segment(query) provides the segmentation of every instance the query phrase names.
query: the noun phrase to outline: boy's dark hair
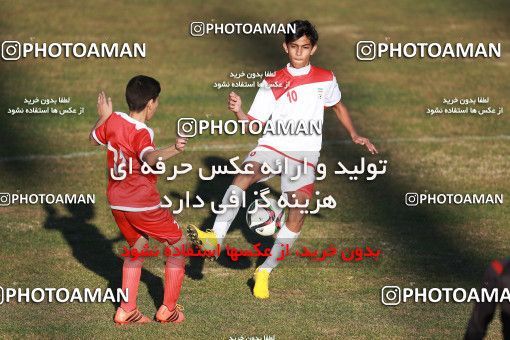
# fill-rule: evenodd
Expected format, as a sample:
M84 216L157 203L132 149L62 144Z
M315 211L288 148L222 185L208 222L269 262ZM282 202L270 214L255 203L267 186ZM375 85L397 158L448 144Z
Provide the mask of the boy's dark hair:
M153 78L143 75L139 75L132 78L127 84L125 94L127 103L130 111L139 112L143 110L151 99L156 99L159 95L161 90L160 83Z
M314 25L307 20L295 20L289 23L295 27L295 33L289 30L285 35L285 43L288 44L297 40L303 36L307 36L313 46L315 46L319 38L318 33Z

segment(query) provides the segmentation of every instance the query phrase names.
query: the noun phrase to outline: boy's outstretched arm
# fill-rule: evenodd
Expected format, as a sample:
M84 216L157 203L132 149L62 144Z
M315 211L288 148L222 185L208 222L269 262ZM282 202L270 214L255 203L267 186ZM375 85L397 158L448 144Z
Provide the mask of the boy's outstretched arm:
M91 130L89 134L89 140L91 144L96 146L100 144L93 138L92 133L95 129L102 125L109 117L113 111L112 102L110 97L107 98L105 92L101 91L98 96L97 103L97 112L99 116L97 121Z
M229 93L228 102L228 106L229 110L236 114L238 120L249 120L248 116L244 113L241 106L242 104L241 97L234 92Z
M142 160L148 164L152 167L158 162L158 158L161 157L161 161L164 161L184 151L185 147L187 143L187 138L178 137L174 145L168 147L162 148L155 150L146 152L143 156Z
M349 133L354 143L358 144L363 145L367 148L369 152L373 154L377 154L378 152L374 145L369 141L369 139L358 135L354 127L348 111L346 107L340 101L332 107L335 112L337 117Z

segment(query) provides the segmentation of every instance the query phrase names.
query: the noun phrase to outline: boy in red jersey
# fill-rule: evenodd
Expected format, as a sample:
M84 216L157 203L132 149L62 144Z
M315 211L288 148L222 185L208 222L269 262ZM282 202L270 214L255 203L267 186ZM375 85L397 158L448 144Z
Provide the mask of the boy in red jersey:
M99 118L90 133L89 140L94 145L102 145L107 147L108 179L107 197L115 220L130 247L141 251L148 242L149 236L168 246L180 247L186 242L179 226L169 211L160 207L160 195L156 187L157 177L153 174L143 174L141 170L143 163L153 166L159 161L164 161L182 152L187 142L186 138L177 138L175 144L164 148L156 149L154 142L154 132L144 123L153 117L158 106L158 98L161 90L159 82L150 77L139 75L129 81L126 88L126 100L129 107L129 115L122 112L113 112L111 98L107 98L104 92L99 93L97 105ZM181 305L177 304L184 275L184 257L169 256L165 266L164 302L155 315L156 321L179 323L185 320ZM122 290L128 290L128 302L122 302L115 315L114 320L116 324L145 323L152 321L138 310L136 301L143 260L142 256L135 260L128 258L124 259L122 279Z

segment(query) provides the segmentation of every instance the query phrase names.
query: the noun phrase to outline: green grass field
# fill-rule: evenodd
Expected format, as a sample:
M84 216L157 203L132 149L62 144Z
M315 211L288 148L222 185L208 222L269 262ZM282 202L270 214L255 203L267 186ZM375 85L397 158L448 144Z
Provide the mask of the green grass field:
M388 284L406 287L478 287L485 267L492 259L510 255L509 202L499 205L430 206L407 207L404 203L405 192L458 193L501 193L510 198L509 129L508 111L499 116L427 116L426 107L441 106L443 98L489 96L491 105L510 110L510 58L507 51L510 41L510 6L503 1L427 1L357 2L332 0L316 2L222 2L132 1L121 4L104 1L54 1L48 2L4 1L0 3L0 39L41 42L147 42L146 59L30 59L0 63L0 193L95 193L97 200L94 206L77 207L28 205L0 206L0 287L119 287L121 271L119 253L123 243L106 201L105 151L88 146L87 135L96 118L95 103L98 90L105 90L112 97L115 110L127 111L123 93L127 81L136 74L149 74L162 82L159 111L149 125L154 129L159 147L173 142L178 117L229 119L234 117L226 108L228 89L214 90L213 82L227 80L230 72L275 70L287 62L278 36L224 36L190 37L188 28L191 21L244 22L285 22L297 18L307 18L317 26L320 35L318 52L311 63L334 71L359 133L373 139L381 154L374 157L352 143L331 110L326 112L324 142L321 159L331 169L338 160L354 166L363 155L370 161L389 160L388 172L372 182L351 182L344 176L331 176L316 185L319 191L335 196L339 206L307 219L296 248L305 244L324 249L332 242L341 248L367 244L384 252L377 262L310 264L298 259L288 259L274 271L270 282L271 298L261 302L252 297L248 283L258 260L246 258L235 264L223 258L217 263L194 261L188 267L180 301L185 307L187 321L180 326L153 324L142 327L117 328L112 321L115 308L112 304L1 304L0 336L7 338L220 338L274 335L279 339L340 338L449 339L462 338L472 307L469 303L409 303L390 308L381 304L380 289ZM504 55L498 59L382 59L371 62L356 61L353 49L359 40L406 42L502 42ZM223 163L233 156L243 157L257 143L254 136L201 136L191 139L187 152L166 164L189 162L196 167ZM78 116L7 115L8 108L21 106L25 97L70 97L73 105L85 107L85 114ZM188 191L206 196L208 200L219 201L232 178L227 176L203 183L195 171L173 182L159 181L160 192L175 197ZM148 259L139 292L139 309L152 316L162 299L163 261ZM244 227L241 215L231 229L229 242L245 247L259 240ZM212 225L210 210L188 209L176 217L179 222ZM239 91L247 111L256 91L248 89ZM499 319L489 327L489 339L501 339ZM279 180L271 179L268 186L279 191Z

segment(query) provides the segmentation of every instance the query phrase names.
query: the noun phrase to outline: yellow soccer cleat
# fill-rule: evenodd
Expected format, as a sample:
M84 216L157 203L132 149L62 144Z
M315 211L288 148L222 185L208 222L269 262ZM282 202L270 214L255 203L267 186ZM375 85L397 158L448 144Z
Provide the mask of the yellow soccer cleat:
M186 228L188 240L190 240L194 246L198 247L202 252L204 252L206 257L215 260L219 255L219 246L216 235L213 231L209 230L204 231L200 230L197 226L190 224Z
M268 287L269 283L269 276L270 272L265 269L261 269L257 268L253 276L255 283L253 290L253 294L256 298L263 299L269 298L269 291Z

